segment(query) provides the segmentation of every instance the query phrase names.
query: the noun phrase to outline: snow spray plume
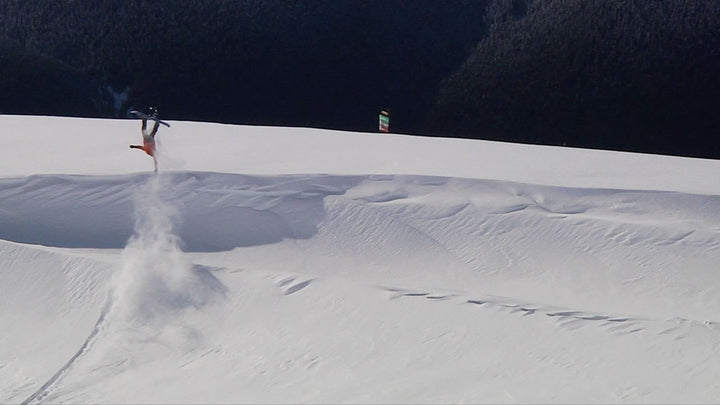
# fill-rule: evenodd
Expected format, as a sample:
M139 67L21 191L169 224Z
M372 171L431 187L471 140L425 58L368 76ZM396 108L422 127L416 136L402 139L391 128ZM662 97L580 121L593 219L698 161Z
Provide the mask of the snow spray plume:
M135 226L134 233L122 254L122 268L114 281L113 302L113 312L127 321L147 322L189 307L200 307L211 297L212 289L204 283L202 277L196 272L179 247L180 239L174 232L174 224L179 219L178 210L163 197L171 188L171 177L161 174L150 177L148 181L137 188L134 198L135 214Z

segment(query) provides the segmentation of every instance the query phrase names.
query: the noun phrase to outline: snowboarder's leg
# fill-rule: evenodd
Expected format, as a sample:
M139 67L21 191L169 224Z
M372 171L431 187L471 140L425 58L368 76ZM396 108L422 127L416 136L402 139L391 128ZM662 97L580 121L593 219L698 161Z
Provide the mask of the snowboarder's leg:
M155 152L156 151L155 144L154 142L144 142L144 145L130 145L131 150L132 149L140 149L144 151L146 153L154 158Z
M153 128L150 134L150 136L154 139L155 136L158 130L159 126L159 121L155 121Z

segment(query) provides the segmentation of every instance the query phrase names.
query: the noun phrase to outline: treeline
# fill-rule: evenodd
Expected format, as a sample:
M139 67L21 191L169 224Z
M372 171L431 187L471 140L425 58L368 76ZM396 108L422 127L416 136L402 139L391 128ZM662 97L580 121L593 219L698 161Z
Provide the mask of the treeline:
M94 84L90 78L82 72L55 59L26 52L16 47L0 46L0 113L33 114L46 114L72 116L98 116L100 111L109 111L109 98L104 96L98 85Z
M446 81L428 119L428 130L438 134L545 144L613 149L720 158L720 2L712 0L537 0L513 3L528 6L517 15L497 13L487 36L479 43L463 66ZM494 6L513 2L494 1Z
M378 110L391 110L391 132L465 137L720 158L720 1L704 0L173 0L6 0L0 2L0 112L108 117L124 115L129 108L158 107L163 118L235 123L304 126L367 131L376 131Z
M63 114L72 109L74 115L122 116L129 107L157 106L164 118L240 123L308 126L375 131L378 111L383 108L392 110L394 131L421 132L427 111L433 103L442 79L460 65L484 33L483 18L488 1L464 0L441 2L434 0L108 0L6 0L0 3L0 71L0 112L23 112ZM78 94L72 108L63 105L64 94ZM114 99L109 89L117 93L127 92L127 99ZM28 76L47 76L49 71L54 72L41 81L28 81ZM63 84L51 88L46 81Z

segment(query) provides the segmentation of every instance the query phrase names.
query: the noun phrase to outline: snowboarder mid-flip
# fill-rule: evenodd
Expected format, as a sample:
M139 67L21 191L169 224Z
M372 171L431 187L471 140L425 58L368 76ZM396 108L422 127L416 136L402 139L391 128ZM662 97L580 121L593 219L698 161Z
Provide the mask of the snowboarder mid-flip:
M150 115L141 114L142 122L142 127L141 127L143 139L143 145L130 145L130 149L139 149L144 151L153 158L155 172L157 172L157 161L155 155L156 150L155 137L159 127L160 122L157 118L158 113L156 109L150 108ZM149 119L153 120L154 124L152 129L149 133L147 130L147 120Z

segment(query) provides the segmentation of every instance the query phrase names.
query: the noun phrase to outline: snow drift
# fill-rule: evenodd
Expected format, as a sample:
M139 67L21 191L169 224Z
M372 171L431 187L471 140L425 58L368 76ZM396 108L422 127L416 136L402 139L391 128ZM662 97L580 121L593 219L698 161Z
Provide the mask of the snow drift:
M0 117L5 133L24 130L37 158L22 162L1 151L7 172L0 184L0 402L215 402L219 403L336 402L711 402L720 396L719 326L720 188L716 175L720 165L714 161L493 143L300 129L240 127L178 122L161 134L164 151L158 176L137 172L153 164L120 146L135 135L130 121ZM59 158L54 144L103 127L105 135ZM94 161L96 150L109 151L106 160ZM218 150L203 154L209 142ZM55 129L58 141L46 135Z

